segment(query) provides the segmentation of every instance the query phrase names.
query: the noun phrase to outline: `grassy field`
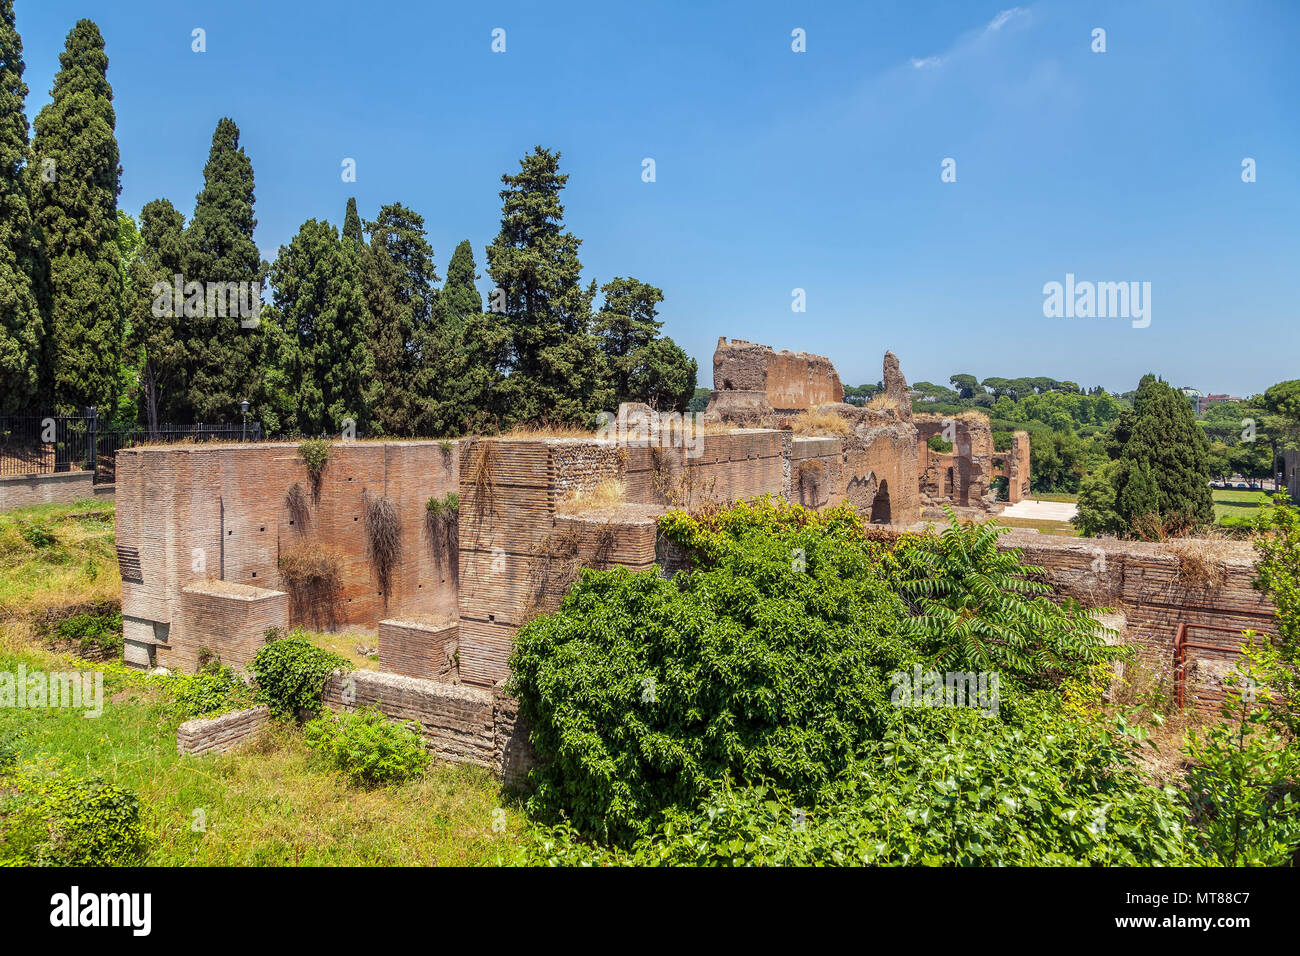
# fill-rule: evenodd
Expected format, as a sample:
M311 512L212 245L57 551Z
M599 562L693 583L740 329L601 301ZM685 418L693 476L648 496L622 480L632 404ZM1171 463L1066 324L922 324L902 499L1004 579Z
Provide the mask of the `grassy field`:
M1226 517L1253 517L1256 511L1270 500L1270 495L1264 492L1245 490L1228 490L1212 489L1216 522L1221 522Z
M0 514L0 671L98 669L105 671L103 714L88 720L81 710L0 708L0 740L15 734L20 760L54 766L79 775L98 775L139 795L153 845L148 862L153 865L489 865L510 849L527 823L486 769L434 764L423 778L401 786L367 791L350 785L307 749L300 728L276 725L250 747L234 755L183 757L176 754L176 730L182 718L171 714L158 681L116 665L101 666L45 648L34 620L95 600L121 601L113 544L113 505L88 501L74 506L48 506ZM346 655L359 667L376 667L373 656L357 651L375 646L373 634L313 635L321 644Z

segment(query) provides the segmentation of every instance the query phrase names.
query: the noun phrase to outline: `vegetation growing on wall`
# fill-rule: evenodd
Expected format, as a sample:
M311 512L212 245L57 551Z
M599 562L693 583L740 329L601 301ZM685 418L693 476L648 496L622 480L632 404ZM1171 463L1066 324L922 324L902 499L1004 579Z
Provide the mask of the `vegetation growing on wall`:
M298 447L298 452L306 467L311 484L313 500L319 502L323 473L330 456L331 444L327 439L309 439L302 442Z
M342 559L337 550L310 542L303 542L283 549L278 564L280 578L290 598L293 619L304 619L319 627L333 627L336 622L336 608L343 592Z
M365 528L367 539L367 552L382 595L386 599L391 595L392 574L401 557L400 521L393 501L386 496L371 497L367 495L364 499L365 511Z

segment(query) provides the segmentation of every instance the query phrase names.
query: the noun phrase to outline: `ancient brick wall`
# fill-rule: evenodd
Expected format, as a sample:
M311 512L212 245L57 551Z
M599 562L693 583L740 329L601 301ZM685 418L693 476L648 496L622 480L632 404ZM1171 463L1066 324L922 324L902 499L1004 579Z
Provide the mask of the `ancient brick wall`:
M0 477L0 512L19 508L52 503L69 503L96 496L93 481L93 471L76 471L55 474Z
M378 649L380 670L401 675L446 682L455 682L458 678L457 658L459 630L457 622L445 623L391 619L378 622Z
M994 472L993 462L994 454L992 432L987 416L973 411L952 415L916 414L913 419L916 429L919 486L924 493L939 498L934 489L948 486L948 468L952 469L952 491L948 496L959 505L979 507L986 505ZM940 435L953 443L951 453L938 453L929 448L928 440L935 435Z
M295 444L179 445L125 449L117 455L117 546L123 581L124 637L134 647L197 645L186 635L178 614L184 586L213 579L285 591L290 597L290 622L319 627L376 626L381 617L423 615L453 619L457 611L456 549L426 531L426 501L458 489L458 447L452 442L334 442L316 491ZM366 502L387 496L397 513L400 545L388 595L381 593L366 537ZM307 589L294 586L281 575L282 556L332 554L339 586Z
M992 472L994 476L1005 477L1008 482L1008 501L1013 504L1031 497L1030 478L1030 435L1024 431L1014 431L1011 448L1005 452L995 452L992 461Z
M196 582L182 588L179 609L179 619L173 633L185 636L156 647L154 663L174 670L193 671L201 667L204 651L232 667L246 668L266 642L265 633L272 628L285 628L288 624L288 596L283 592L218 580Z
M177 733L177 753L183 755L194 755L228 752L251 740L269 722L269 711L265 705L258 705L252 708L227 713L216 717L191 720L181 724Z
M518 715L518 704L500 689L455 685L374 671L357 671L329 678L322 693L326 706L336 710L350 710L362 706L372 706L394 720L419 722L428 751L439 759L488 767L496 771L507 785L520 785L537 759L527 740L526 729Z
M844 395L839 376L828 358L803 352L775 351L769 346L756 344L737 339L730 342L724 337L719 339L714 358L714 390L721 393L734 390L765 392L768 404L777 411L793 411L806 410L822 404L842 402Z

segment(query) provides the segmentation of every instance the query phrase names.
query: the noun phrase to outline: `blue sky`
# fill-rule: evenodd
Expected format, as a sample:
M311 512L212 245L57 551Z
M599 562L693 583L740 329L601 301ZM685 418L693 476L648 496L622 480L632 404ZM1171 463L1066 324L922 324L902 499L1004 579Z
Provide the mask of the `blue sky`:
M1247 395L1300 372L1300 72L1295 53L1300 5L1291 0L1066 2L716 3L478 3L219 0L15 0L27 67L29 119L45 103L66 33L80 16L95 19L107 41L124 173L121 206L134 215L150 198L167 197L189 216L216 120L234 117L257 174L257 240L268 260L308 217L341 223L347 196L356 194L363 217L396 200L425 215L440 274L458 241L470 238L480 270L499 223L499 178L537 143L563 152L567 225L580 237L586 278L633 275L663 288L665 331L699 361L706 386L718 335L830 355L847 384L877 381L884 350L895 350L909 379L945 382L950 374L1049 376L1126 391L1149 369L1177 384ZM1151 325L1137 330L1125 319L1044 318L1043 285L1069 273L1081 280L1151 282ZM342 158L357 160L357 182L341 182ZM1241 182L1242 158L1256 160L1257 182ZM191 52L193 29L206 30L207 53ZM806 290L806 313L791 312L792 289ZM957 182L940 182L943 159L955 159ZM491 31L506 30L506 53L491 52ZM642 182L643 158L655 159L657 182ZM806 30L806 53L791 51L793 29ZM1106 30L1106 53L1091 52L1096 27Z

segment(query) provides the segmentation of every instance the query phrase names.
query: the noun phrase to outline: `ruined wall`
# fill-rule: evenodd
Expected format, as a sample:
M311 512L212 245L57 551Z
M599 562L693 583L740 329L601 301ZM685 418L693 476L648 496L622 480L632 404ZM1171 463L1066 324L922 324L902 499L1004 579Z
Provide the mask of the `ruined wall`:
M453 683L458 680L457 659L459 628L457 623L442 623L414 620L389 620L380 621L378 627L378 649L380 670L401 675Z
M1006 452L995 452L992 461L992 475L1008 478L1008 501L1014 504L1031 496L1030 481L1030 435L1024 431L1014 431L1011 449Z
M84 499L96 497L92 471L71 471L62 473L0 477L0 512L19 508L52 503L71 503Z
M234 667L246 667L266 642L265 633L272 628L284 628L288 625L289 607L288 596L284 592L219 580L206 580L182 587L176 633L185 637L154 648L154 665L191 672L201 667L205 652Z
M714 390L718 393L736 390L765 393L767 403L776 411L802 411L822 404L843 402L844 392L838 374L827 357L801 352L775 351L769 346L756 344L737 339L730 342L724 337L719 339L714 358Z
M949 497L959 505L979 507L987 505L991 480L994 475L993 462L994 453L992 433L988 417L978 412L970 411L951 415L915 414L919 490L933 498ZM928 441L935 434L953 442L951 453L938 453L929 448ZM945 495L938 493L948 486L948 469L952 469L951 492Z
M455 549L428 537L425 520L427 499L457 490L458 452L455 444L431 442L334 442L316 495L296 444L179 445L132 448L118 452L116 545L123 578L122 600L128 659L179 653L185 661L198 645L186 632L180 614L182 590L190 584L218 580L287 592L290 622L323 627L376 626L381 617L419 615L455 620L456 608ZM365 528L366 499L390 498L399 518L400 551L388 595L381 594L368 549ZM339 572L338 588L296 589L281 577L280 558L331 552ZM293 506L290 491L296 485L303 493Z

